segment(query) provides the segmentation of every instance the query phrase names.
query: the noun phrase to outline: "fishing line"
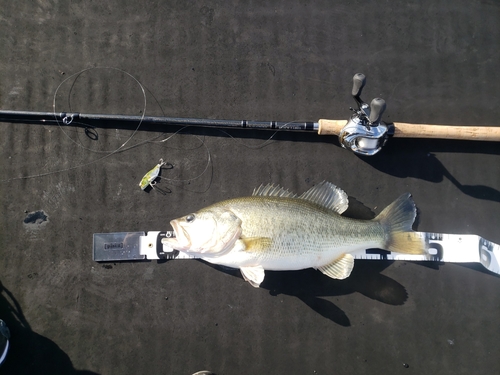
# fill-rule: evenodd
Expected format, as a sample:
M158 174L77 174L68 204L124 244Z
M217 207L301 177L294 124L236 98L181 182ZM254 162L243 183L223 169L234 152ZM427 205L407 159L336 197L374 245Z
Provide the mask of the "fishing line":
M90 68L84 69L64 79L57 87L53 96L53 114L59 128L70 141L82 148L88 151L102 153L109 153L109 156L117 152L127 144L135 135L141 126L142 123L145 116L147 105L147 96L143 85L133 76L127 72L121 69L112 67L94 67ZM67 134L61 125L56 110L56 101L59 90L67 81L75 77L68 94L68 106L71 112L71 93L79 77L84 73L95 69L110 70L114 70L124 74L133 79L140 87L143 98L143 107L142 114L137 126L131 135L126 140L123 144L116 149L104 151L96 151L84 146L81 142L77 142ZM62 121L65 125L69 125L73 122L72 118L65 117ZM79 124L85 125L86 124L78 123Z
M274 131L274 133L266 140L260 144L254 145L249 145L237 138L233 136L228 132L224 130L220 129L217 129L221 132L225 134L235 141L236 142L245 147L251 149L260 149L274 142L273 138L279 133L281 129L286 128L289 124L296 123L300 123L303 121L298 120L294 120L285 123L278 127L278 130Z
M112 67L92 67L80 71L64 79L57 87L54 93L53 100L53 114L58 127L69 140L76 145L86 151L98 153L106 153L105 155L94 160L69 167L51 171L24 176L14 177L8 179L0 180L1 183L20 180L43 177L55 174L69 171L84 167L101 161L111 156L146 144L155 142L154 140L162 136L163 133L139 142L133 145L125 146L135 137L141 126L146 113L147 103L147 99L145 87L133 76L129 73L121 69ZM141 118L137 126L129 137L117 148L113 150L95 150L85 146L80 142L75 141L64 129L56 110L57 94L64 83L73 78L75 78L68 95L68 104L71 109L71 102L69 97L73 89L77 79L84 73L96 69L104 69L117 71L122 73L133 79L140 87L143 99L143 106ZM186 179L169 179L173 181L181 182L186 181L192 181L202 176L209 168L211 161L211 157L210 152L203 140L196 136L202 143L205 147L208 155L208 159L203 172L194 178ZM64 117L62 123L67 126L73 124L78 124L88 129L89 125L72 119L71 117ZM163 143L171 139L174 135L178 134L187 127L183 127L165 139L157 142ZM153 95L151 94L155 99L163 114L165 114L161 106Z
M136 128L130 137L118 148L112 151L99 151L88 148L80 144L83 149L94 152L103 153L110 152L109 156L116 153L125 151L135 147L149 143L164 143L166 142L176 135L181 133L187 126L180 129L168 137L160 141L153 141L163 135L161 134L138 143L122 150L121 149L135 136L141 125L145 116L147 104L147 100L145 88L135 77L122 69L110 67L105 67L101 69L110 69L118 71L125 74L134 80L140 86L144 101L144 105L141 118ZM70 96L74 86L79 77L85 72L95 68L89 68L72 75L63 81L57 88L54 94L54 100L53 104L54 110L54 116L56 116L56 98L59 88L67 81L73 77L75 77L68 95L68 107L72 112ZM202 172L198 175L192 178L186 179L172 179L164 177L164 179L173 182L187 182L195 180L201 177L209 168L211 161L211 156L210 151L203 140L202 140L197 136L195 136L205 148L208 156L206 165ZM165 117L165 113L161 105L153 94L148 90L156 102ZM75 141L65 133L66 136L75 143ZM58 126L64 131L58 121Z
M121 151L125 146L133 137L139 129L145 115L147 100L146 94L143 85L134 77L125 71L118 68L108 67L93 67L91 68L84 69L64 79L57 87L54 93L53 100L53 114L59 128L68 139L73 143L87 151L96 151L83 146L82 144L75 141L65 132L58 118L56 111L56 100L57 94L62 85L70 79L74 77L78 77L83 73L95 69L109 69L121 72L132 78L140 87L144 100L144 104L141 118L138 125L132 134L123 144L113 151L109 151L106 155L88 162L69 167L47 172L24 176L14 177L9 179L1 180L0 182L9 182L11 181L43 177L76 169L87 166L105 159ZM65 125L69 125L73 122L72 118L65 117L62 121ZM77 123L86 126L88 125L81 123ZM73 89L74 84L72 86Z
M205 149L207 153L207 162L205 165L205 167L201 173L195 177L187 179L173 179L165 177L159 176L159 178L167 180L171 182L188 182L193 181L199 178L205 174L209 168L211 164L211 154L209 149L204 140L203 140L199 137L195 135L196 138L200 141L202 146L206 148ZM168 137L167 138L160 141L149 141L149 143L162 143L166 142L170 139L177 134L178 134L183 130L189 127L187 126L180 129L179 130Z
M137 137L137 133L140 129L146 114L147 104L147 100L146 89L139 80L129 73L121 69L113 67L93 67L84 69L65 78L57 87L53 96L53 115L59 129L69 141L85 151L97 153L105 155L94 160L65 168L46 172L0 180L0 182L7 182L16 180L36 178L64 172L84 167L102 161L111 156L149 143L154 144L159 144L164 143L190 126L186 126L178 130L163 140L156 141L162 134L138 142L132 145L129 145L132 139ZM70 80L73 80L68 93L67 104L71 113L72 109L71 100L71 95L79 78L85 73L96 69L107 70L119 72L132 79L140 88L142 96L143 106L142 113L137 125L130 136L118 147L112 150L96 150L86 146L81 142L79 130L74 130L79 140L75 140L70 134L71 131L64 130L64 126L77 125L84 127L86 136L93 140L97 140L98 136L97 132L93 133L94 127L72 118L71 115L64 116L64 112L58 113L57 108L57 96L62 86ZM225 130L217 129L228 136L239 144L249 149L260 149L267 146L272 143L274 138L281 128L298 121L294 120L283 124L267 139L258 145L250 145L238 139ZM205 174L208 170L211 164L211 153L205 141L195 135L205 149L207 154L207 161L201 173L191 178L175 178L159 177L171 182L188 182L196 180ZM152 95L164 116L163 108L153 94L148 89L147 91ZM171 148L181 150L182 148Z

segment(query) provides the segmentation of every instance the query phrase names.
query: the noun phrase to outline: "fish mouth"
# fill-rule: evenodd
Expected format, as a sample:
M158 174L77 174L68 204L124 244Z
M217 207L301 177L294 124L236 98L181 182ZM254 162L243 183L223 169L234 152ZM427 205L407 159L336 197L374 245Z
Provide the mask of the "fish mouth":
M185 251L190 249L191 243L189 236L187 232L182 226L179 222L178 220L172 220L170 223L173 229L174 229L176 241L177 242L176 249L181 251Z

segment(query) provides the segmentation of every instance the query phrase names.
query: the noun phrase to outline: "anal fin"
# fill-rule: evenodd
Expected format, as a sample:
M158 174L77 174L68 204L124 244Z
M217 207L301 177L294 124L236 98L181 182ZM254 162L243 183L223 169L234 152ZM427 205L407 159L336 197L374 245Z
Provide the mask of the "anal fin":
M265 276L265 272L262 266L255 266L253 267L241 267L240 270L244 279L249 282L252 286L258 288L263 281Z
M319 267L318 268L322 273L332 278L337 279L345 279L350 275L354 265L354 257L350 254L345 254L333 262L327 265Z

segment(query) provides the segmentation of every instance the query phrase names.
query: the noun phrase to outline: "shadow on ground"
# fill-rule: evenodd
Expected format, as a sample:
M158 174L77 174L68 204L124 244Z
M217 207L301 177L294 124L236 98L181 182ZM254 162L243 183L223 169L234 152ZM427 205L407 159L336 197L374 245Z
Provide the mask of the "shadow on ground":
M99 375L93 372L84 370L76 370L73 366L70 359L67 354L60 349L53 341L33 331L24 316L19 304L11 292L0 283L0 316L6 323L10 330L11 336L9 352L5 361L0 368L0 374L21 374L25 375L38 374L79 375Z
M491 187L479 184L475 185L466 185L457 180L448 170L444 164L439 160L433 152L452 153L457 152L475 154L486 154L497 155L500 153L500 149L495 142L468 142L467 147L463 147L461 141L443 140L399 140L385 150L373 157L360 157L361 160L378 170L386 174L401 178L412 177L435 183L439 183L445 179L449 180L460 192L476 199L486 200L496 202L500 202L500 191Z
M282 294L296 297L317 313L337 324L347 327L351 325L350 321L346 313L327 298L351 294L357 292L369 298L390 305L403 305L408 297L405 287L396 281L379 273L390 265L393 261L378 261L378 262L358 260L349 278L342 280L332 279L313 269L308 269L296 271L267 271L265 278L260 288L268 290L273 297ZM207 265L227 274L242 278L239 270L206 263Z

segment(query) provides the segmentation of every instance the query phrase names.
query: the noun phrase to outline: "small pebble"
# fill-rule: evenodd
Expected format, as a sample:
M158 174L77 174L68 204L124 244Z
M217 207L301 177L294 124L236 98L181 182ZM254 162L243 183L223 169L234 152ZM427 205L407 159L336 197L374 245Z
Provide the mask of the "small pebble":
M409 364L405 363L403 363L403 367L408 368L409 368Z

